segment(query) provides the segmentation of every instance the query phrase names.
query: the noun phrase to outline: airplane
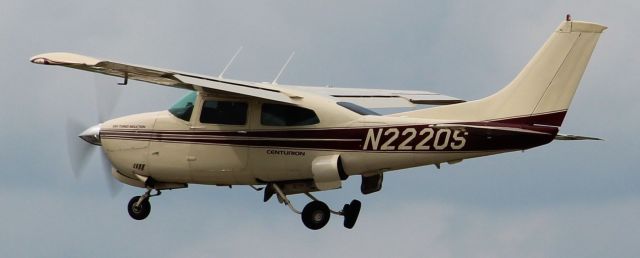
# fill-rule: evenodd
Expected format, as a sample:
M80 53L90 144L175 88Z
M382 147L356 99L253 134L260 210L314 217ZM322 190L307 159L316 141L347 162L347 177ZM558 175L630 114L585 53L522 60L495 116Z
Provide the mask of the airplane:
M600 35L607 27L592 22L572 21L568 15L513 81L494 94L474 101L466 101L445 95L424 91L415 91L281 85L276 82L262 83L228 79L218 76L209 76L106 60L70 53L51 53L36 55L30 61L36 64L60 66L124 78L123 86L133 80L188 90L187 94L167 110L126 116L104 121L85 130L78 136L90 144L100 146L111 164L111 175L122 183L145 189L144 194L132 198L127 205L128 214L135 220L144 220L151 212L150 198L159 195L164 190L186 188L190 184L228 186L245 185L264 192L263 201L267 202L272 196L298 214L306 228L317 230L324 227L332 214L344 217L343 227L353 228L360 213L361 202L355 199L336 211L310 193L342 188L342 182L350 177L361 176L361 194L370 194L381 190L385 172L427 165L455 164L467 159L529 149L558 140L595 140L599 138L561 134L559 130ZM421 104L433 106L380 116L371 108L410 107ZM301 211L294 207L288 196L302 193L312 199Z

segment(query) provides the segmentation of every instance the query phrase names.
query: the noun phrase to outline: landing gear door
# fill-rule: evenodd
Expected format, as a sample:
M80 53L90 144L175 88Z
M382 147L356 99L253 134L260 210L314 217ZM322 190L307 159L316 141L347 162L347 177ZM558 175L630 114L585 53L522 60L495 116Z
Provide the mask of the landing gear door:
M233 184L246 173L246 167L248 151L246 146L248 125L249 102L243 100L210 98L204 97L202 102L199 102L199 110L196 114L190 134L194 143L190 146L189 157L190 173L193 181L202 183L228 185Z

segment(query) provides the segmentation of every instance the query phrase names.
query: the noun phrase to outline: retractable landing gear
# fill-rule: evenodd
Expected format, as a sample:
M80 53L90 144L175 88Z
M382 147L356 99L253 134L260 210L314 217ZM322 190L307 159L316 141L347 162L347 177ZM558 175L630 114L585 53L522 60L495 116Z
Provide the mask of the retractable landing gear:
M304 225L308 228L313 230L317 230L322 228L328 223L330 216L330 210L328 206L324 202L318 201L312 201L305 206L301 214L301 218Z
M342 212L344 217L344 222L343 224L345 228L351 229L353 228L359 215L359 214L361 207L361 202L357 200L352 200L350 204L345 204L343 207Z
M156 192L155 194L151 194L151 191L155 189L148 188L146 192L141 196L134 196L129 202L127 206L129 215L136 220L143 220L149 215L151 210L151 206L149 201L150 197L157 196L161 194L160 190L155 190Z
M277 184L269 184L266 190L274 190L278 197L278 200L286 205L295 213L300 214L303 224L308 228L312 230L317 230L323 228L329 221L331 213L337 215L344 216L344 227L349 229L353 228L357 220L361 206L361 202L357 200L353 200L350 204L344 204L342 211L333 211L323 202L317 199L309 193L305 193L312 201L305 206L301 212L293 207L293 206L289 200Z

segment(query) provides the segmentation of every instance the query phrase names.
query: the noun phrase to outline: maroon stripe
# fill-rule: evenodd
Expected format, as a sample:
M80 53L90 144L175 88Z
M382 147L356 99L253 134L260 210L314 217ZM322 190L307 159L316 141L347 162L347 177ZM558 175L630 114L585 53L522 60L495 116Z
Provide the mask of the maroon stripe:
M555 126L560 127L567 113L566 110L563 111L554 112L542 114L535 114L527 116L519 117L506 118L494 120L491 122L496 122L508 124L538 125Z
M365 132L370 128L329 128L325 129L304 129L292 130L288 129L284 130L248 131L242 132L238 132L238 130L230 131L199 131L195 130L189 131L185 130L181 131L143 130L117 130L107 129L102 131L101 133L112 134L128 134L133 133L137 135L162 133L163 135L203 137L213 136L228 137L257 137L280 138L320 139L330 138L333 139L359 139L363 131ZM423 126L425 125L415 125L409 127ZM394 126L400 128L402 127Z
M501 122L463 122L458 124L478 126L484 126L491 127L502 128L506 130L513 129L521 129L555 135L559 131L557 127L531 125L525 124L507 123Z
M353 151L362 151L367 134L372 129L377 136L379 130L386 130L390 127L380 127L378 128L352 128L317 130L265 131L249 131L245 133L206 131L186 131L182 132L174 131L154 131L146 130L142 131L128 130L103 130L100 136L104 139L143 140L169 142L175 142L201 144L213 144L236 145L255 147L273 147ZM471 124L496 127L503 129L480 128L466 127L458 129L453 125L449 128L437 128L426 125L395 126L401 133L407 128L414 128L418 132L425 128L431 128L436 132L440 130L460 130L465 132L464 136L466 143L463 148L454 150L450 145L439 151L485 151L526 149L545 144L552 141L558 129L554 127L549 127L518 125L490 122L470 123ZM402 135L396 135L396 139L392 140L393 134L380 133L379 146L390 141L394 147L406 141L405 146L415 147L427 137L418 135L409 140L410 134ZM509 130L515 128L530 130L539 133L531 133ZM368 147L367 151L378 151ZM412 148L404 151L416 151ZM314 139L328 139L326 140L312 140ZM434 151L433 147L428 151Z

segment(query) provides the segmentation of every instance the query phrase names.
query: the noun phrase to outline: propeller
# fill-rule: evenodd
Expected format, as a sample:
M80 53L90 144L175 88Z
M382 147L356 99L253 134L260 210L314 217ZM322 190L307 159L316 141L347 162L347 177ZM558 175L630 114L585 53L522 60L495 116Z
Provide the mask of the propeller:
M101 169L106 177L110 193L113 197L118 193L122 186L111 174L112 166L105 152L101 147L99 132L101 123L111 118L113 108L121 94L122 90L116 83L114 78L101 75L95 75L94 80L94 87L96 98L96 117L90 122L84 122L79 120L68 118L66 125L68 154L71 168L76 178L80 178L81 175L86 168L94 152L99 151L100 157Z
M86 166L90 157L91 152L94 148L90 145L78 138L78 135L86 129L86 124L80 122L74 119L67 119L66 130L67 149L71 167L77 180Z

